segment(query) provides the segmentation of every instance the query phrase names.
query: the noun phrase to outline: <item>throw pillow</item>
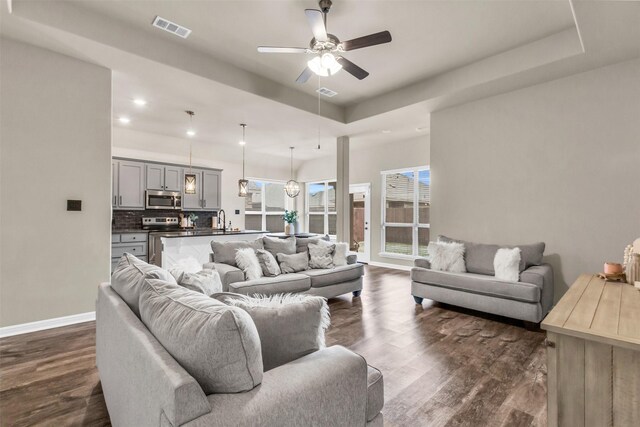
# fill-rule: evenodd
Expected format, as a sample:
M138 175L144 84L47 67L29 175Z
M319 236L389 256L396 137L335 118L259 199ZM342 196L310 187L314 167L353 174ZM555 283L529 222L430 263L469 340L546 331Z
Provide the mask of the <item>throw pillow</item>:
M308 251L308 244L311 243L316 243L319 241L330 241L329 236L324 236L322 237L318 237L300 238L296 237L296 253L300 253Z
M281 274L281 270L273 254L267 250L261 249L257 249L256 254L258 259L262 270L263 276L269 277L273 277L277 276Z
M263 370L260 339L255 325L247 312L237 307L230 307L217 300L164 281L149 279L143 283L140 298L141 320L166 350L201 386L205 394L220 393L236 393L250 390L261 383Z
M333 253L335 249L335 244L330 244L330 245L319 243L309 243L308 247L309 249L309 257L310 255L309 267L313 269L327 269L334 268L333 257Z
M330 324L329 309L326 301L323 297L300 294L279 294L268 296L247 297L243 295L228 293L223 293L212 296L231 306L238 307L248 312L255 324L260 338L264 370L266 371L282 365L325 347L325 331Z
M518 282L520 270L519 268L521 261L521 250L518 248L501 248L497 250L494 260L495 277L498 279L513 282Z
M289 254L296 254L296 241L295 237L290 237L282 239L265 236L263 239L264 249L268 251L275 257L278 253Z
M333 263L336 267L339 266L343 266L347 265L347 254L350 246L346 243L335 243L335 249L333 255Z
M140 317L139 303L140 289L146 275L149 274L151 278L161 279L176 284L175 280L168 271L164 270L157 266L149 264L126 252L120 259L111 277L111 285L114 290L126 303L136 316Z
M215 270L207 269L202 270L196 273L190 273L180 268L172 268L169 271L179 285L191 290L210 296L215 293L222 292L222 285L219 273Z
M284 274L293 273L303 271L309 269L309 256L308 252L301 252L303 253L291 254L293 255L281 254L282 253L277 254L277 259L280 265L281 272Z
M464 259L465 247L462 243L450 242L429 242L427 249L428 257L431 264L431 270L446 271L459 273L466 272L465 262Z
M259 249L263 249L263 239L259 238L254 241L229 241L223 242L211 241L211 245L213 253L213 261L217 263L222 263L237 267L235 256L237 250L246 248Z
M189 256L190 257L180 259L176 261L172 268L176 268L188 273L196 273L202 271L202 265L195 257Z
M246 280L254 280L262 277L262 269L259 261L253 248L245 248L243 249L237 249L235 257L237 266L244 272Z

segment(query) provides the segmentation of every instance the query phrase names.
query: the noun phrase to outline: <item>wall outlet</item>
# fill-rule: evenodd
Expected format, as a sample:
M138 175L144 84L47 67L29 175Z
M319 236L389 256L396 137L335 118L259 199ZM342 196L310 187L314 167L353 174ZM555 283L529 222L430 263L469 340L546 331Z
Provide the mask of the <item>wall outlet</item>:
M82 201L80 200L67 200L67 211L81 211L82 209Z

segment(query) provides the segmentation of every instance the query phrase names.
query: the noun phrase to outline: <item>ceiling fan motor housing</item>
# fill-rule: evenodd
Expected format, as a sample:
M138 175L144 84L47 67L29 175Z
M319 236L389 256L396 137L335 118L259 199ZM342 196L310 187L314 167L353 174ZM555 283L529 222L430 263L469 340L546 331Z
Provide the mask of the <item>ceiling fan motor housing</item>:
M320 10L325 14L329 12L332 5L332 1L330 0L320 0L319 3Z
M331 34L327 34L328 37L326 41L322 42L323 41L317 41L315 37L311 39L310 44L310 50L314 53L334 52L339 50L340 41L335 35Z

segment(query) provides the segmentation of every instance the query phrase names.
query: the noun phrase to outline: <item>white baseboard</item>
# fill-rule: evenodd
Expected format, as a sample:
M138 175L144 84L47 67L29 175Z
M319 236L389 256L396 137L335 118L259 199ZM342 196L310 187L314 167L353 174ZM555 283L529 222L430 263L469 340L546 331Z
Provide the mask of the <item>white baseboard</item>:
M374 266L387 268L401 270L406 271L410 271L412 267L410 266L401 265L389 263L385 263L377 262L372 261L367 264Z
M4 327L0 328L0 338L23 334L43 330L55 328L69 325L91 321L95 320L95 311L62 317L49 319Z

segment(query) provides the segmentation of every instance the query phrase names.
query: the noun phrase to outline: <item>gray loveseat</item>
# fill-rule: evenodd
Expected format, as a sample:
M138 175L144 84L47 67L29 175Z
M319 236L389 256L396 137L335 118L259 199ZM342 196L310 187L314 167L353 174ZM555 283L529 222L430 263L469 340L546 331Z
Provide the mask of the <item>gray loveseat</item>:
M127 427L160 426L164 427L237 426L382 426L383 380L381 372L369 366L362 357L341 346L324 348L263 372L260 384L248 391L232 393L205 393L202 386L165 348L140 318L138 313L144 313L143 298L135 302L135 294L150 275L163 276L151 270L159 268L135 261L134 278L123 286L112 276L113 287L107 283L99 285L96 307L96 361L100 376L102 388L112 424ZM172 311L164 310L164 315L172 316Z
M518 246L522 254L519 282L508 282L494 278L493 260L497 250L503 246L468 242L440 236L439 241L455 241L465 244L465 255L466 273L455 273L432 270L429 260L422 258L416 259L411 272L411 291L416 303L421 304L424 298L471 309L496 314L538 324L552 307L554 290L553 271L550 265L542 262L545 243Z
M256 249L265 249L271 251L275 256L277 252L283 251L288 254L305 252L309 243L321 238L300 238L292 237L285 239L273 239L266 237L251 242L243 241L212 242L211 262L202 267L216 270L220 275L223 291L249 295L261 294L266 295L281 293L304 293L331 298L350 292L356 297L360 296L362 289L362 277L364 273L363 265L358 263L355 255L347 255L347 265L324 269L309 269L295 273L283 274L273 277L262 277L252 280L246 280L243 271L238 268L235 262L235 251L241 248L252 247Z

